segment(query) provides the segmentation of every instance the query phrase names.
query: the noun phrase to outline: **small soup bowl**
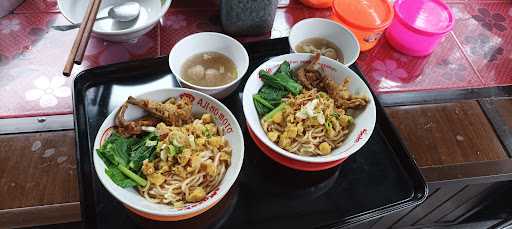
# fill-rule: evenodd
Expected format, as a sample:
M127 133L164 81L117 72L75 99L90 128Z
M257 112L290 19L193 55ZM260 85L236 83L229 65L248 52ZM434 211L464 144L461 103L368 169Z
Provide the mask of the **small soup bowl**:
M342 53L343 57L342 63L347 66L352 65L358 58L360 51L360 47L355 36L351 31L340 24L331 20L320 18L308 18L310 19L305 19L297 23L291 28L289 38L289 44L293 51L297 53L296 47L301 42L307 39L314 38L320 38L328 40L336 45Z
M178 42L172 49L169 56L169 65L171 70L182 87L193 89L212 96L215 98L220 99L227 97L237 88L249 65L249 57L247 52L243 46L238 41L233 38L223 34L212 32L202 32L187 36ZM237 75L236 79L224 85L213 87L198 86L188 82L182 78L182 67L187 60L194 55L206 52L217 52L223 54L232 60L236 67Z

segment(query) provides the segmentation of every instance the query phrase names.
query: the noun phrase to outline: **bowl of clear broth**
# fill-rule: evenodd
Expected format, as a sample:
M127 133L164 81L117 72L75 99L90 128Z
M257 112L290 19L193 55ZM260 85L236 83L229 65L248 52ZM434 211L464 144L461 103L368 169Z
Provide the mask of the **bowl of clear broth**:
M333 59L347 66L349 66L357 60L360 52L360 47L354 34L342 25L329 19L317 18L308 18L297 23L290 29L289 42L290 46L295 53L319 53L323 56Z
M218 99L224 98L231 94L238 86L242 77L246 73L249 63L249 59L247 51L238 41L233 38L223 34L212 32L202 32L190 35L179 41L172 49L169 56L169 62L170 68L179 83L183 87L193 89L212 96Z

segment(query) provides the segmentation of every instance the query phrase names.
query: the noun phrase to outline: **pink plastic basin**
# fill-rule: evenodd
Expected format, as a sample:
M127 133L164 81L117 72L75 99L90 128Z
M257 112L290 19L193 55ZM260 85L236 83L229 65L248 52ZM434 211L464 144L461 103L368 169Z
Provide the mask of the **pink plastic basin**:
M440 0L396 0L394 4L395 16L391 24L386 31L385 35L389 43L397 50L411 56L423 56L431 54L433 50L446 33L450 32L454 23L454 18L450 9L445 3Z

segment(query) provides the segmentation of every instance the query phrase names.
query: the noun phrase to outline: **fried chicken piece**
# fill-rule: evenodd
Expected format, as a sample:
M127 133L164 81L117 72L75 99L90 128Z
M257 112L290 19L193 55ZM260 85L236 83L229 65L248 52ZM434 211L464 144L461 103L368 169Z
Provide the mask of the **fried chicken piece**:
M181 126L185 124L189 123L193 120L192 113L192 102L186 97L182 98L178 101L170 100L163 103L154 101L148 100L137 99L131 96L130 96L127 101L129 103L140 107L148 112L152 115L160 119L168 125L173 126Z
M296 77L300 84L306 88L306 89L310 90L314 88L319 88L321 87L322 77L323 79L322 74L319 63L320 58L320 54L316 53L311 60L311 61L312 62L307 65L303 66L297 71L297 75Z
M350 83L350 79L346 78L343 83L344 84L339 85L333 80L326 76L322 79L323 89L331 98L333 98L335 102L337 107L340 107L344 109L356 109L364 107L368 102L368 98L365 96L354 96L349 92L348 87Z
M344 109L348 109L350 108L355 109L363 107L368 103L368 98L364 96L354 96L349 92L348 87L350 80L347 78L341 85L337 83L332 79L324 74L319 64L320 54L316 53L312 58L310 63L301 67L297 72L297 76L296 77L302 86L309 90L316 88L321 91L326 92L329 96L335 100L336 106Z
M129 137L134 135L138 135L144 132L143 127L154 126L160 122L160 120L156 118L148 116L132 121L127 122L124 118L125 113L128 107L128 103L124 103L119 110L116 115L115 121L116 127L116 131L120 134L125 137Z

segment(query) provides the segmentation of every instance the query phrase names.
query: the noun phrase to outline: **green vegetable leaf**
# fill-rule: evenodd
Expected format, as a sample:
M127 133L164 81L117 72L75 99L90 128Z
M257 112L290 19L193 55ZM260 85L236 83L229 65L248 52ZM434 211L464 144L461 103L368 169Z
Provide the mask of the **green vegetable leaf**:
M284 110L288 105L285 103L283 103L268 113L262 118L265 120L269 120L273 118L273 116L279 112Z
M97 151L99 155L107 165L113 164L117 166L118 164L125 165L127 164L129 160L128 149L131 141L124 138L116 133L112 133L112 134L101 147Z
M272 110L267 107L263 105L259 102L258 101L254 101L255 107L259 116L262 116L266 114Z
M282 101L282 98L289 94L290 93L286 90L279 89L268 85L265 85L259 90L258 94L261 98L265 100L269 103L274 107L278 106Z
M253 99L257 101L263 105L264 106L270 109L274 109L274 106L273 106L259 95L260 94L257 94L253 96Z
M279 72L273 75L271 75L267 72L263 70L262 69L259 73L260 78L263 80L264 84L269 85L278 89L286 90L290 91L293 95L297 95L301 92L302 88L302 85L301 85L291 78L289 75L282 73Z
M291 68L289 62L283 61L273 75L264 70L260 70L259 75L262 80L264 84L257 94L253 96L253 100L254 104L259 116L263 116L268 117L268 114L273 110L282 105L282 97L287 96L290 92L294 95L300 94L302 87L293 77Z
M212 135L207 127L204 127L203 131L202 131L204 136L208 137L206 138L211 138L212 136Z
M354 121L353 117L349 116L348 117L348 124L350 124L354 123Z
M288 61L284 60L286 61L282 61L284 62L280 64L278 70L277 68L277 72L283 73L286 74L290 74L291 70L290 67L290 63L288 63Z
M145 179L132 172L128 167L138 173L143 161L153 156L157 145L146 146L146 143L150 141L158 141L158 137L154 133L150 133L142 139L130 138L125 138L114 132L97 151L100 158L104 161L107 166L106 173L113 181L113 182L122 187L131 187L137 185L137 184L143 186L147 184Z
M124 175L128 177L134 181L139 185L141 186L145 186L147 185L147 181L143 178L134 173L127 168L121 165L118 165L117 167Z
M327 120L324 124L325 128L328 129L332 128L332 124L330 120Z
M113 182L123 188L132 187L137 186L137 183L124 175L119 169L115 167L110 167L112 168L107 168L105 169L105 173L110 177Z
M141 139L136 142L136 144L133 144L130 150L130 158L128 168L135 172L139 172L142 166L144 160L152 158L156 150L156 143L159 140L157 135L153 132L150 132ZM152 144L153 141L155 144Z
M262 116L266 114L272 110L273 108L274 110L274 106L261 97L259 94L257 94L253 96L253 102L254 100L255 107L259 115Z
M179 154L182 152L183 148L182 146L169 145L168 148L168 154L172 156Z

